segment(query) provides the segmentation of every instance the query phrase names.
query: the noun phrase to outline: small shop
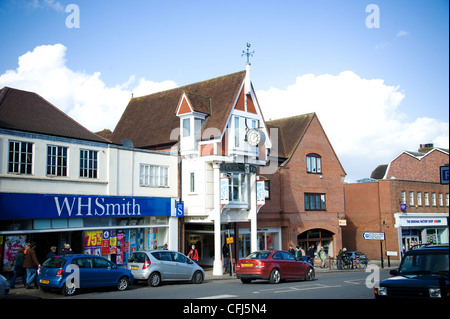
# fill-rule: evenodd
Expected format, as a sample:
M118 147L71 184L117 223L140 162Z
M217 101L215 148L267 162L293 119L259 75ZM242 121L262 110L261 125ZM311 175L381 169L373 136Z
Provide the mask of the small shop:
M177 217L172 217L174 204L172 198L136 197L61 195L41 194L14 194L0 193L0 209L2 213L0 223L0 249L3 271L10 271L15 254L19 248L24 246L26 242L36 242L38 260L44 260L51 246L56 246L59 254L65 243L70 244L73 253L80 253L102 255L119 265L125 265L131 253L138 250L162 249L164 245L172 242L177 246Z
M402 253L418 245L429 244L444 244L449 242L448 221L448 214L418 214L408 213L410 214L401 213L395 215L396 221L396 225L398 228L399 246Z
M257 238L258 250L276 250L281 249L281 227L268 227L266 228L257 228ZM251 253L250 244L250 228L240 228L239 231L239 259L244 258Z

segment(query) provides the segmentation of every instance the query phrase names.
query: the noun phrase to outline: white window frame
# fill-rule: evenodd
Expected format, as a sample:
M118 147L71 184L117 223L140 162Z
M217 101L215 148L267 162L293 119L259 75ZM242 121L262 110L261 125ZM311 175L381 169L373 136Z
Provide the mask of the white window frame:
M156 165L146 164L140 163L140 175L139 182L140 186L145 187L169 187L169 173L168 166L162 166Z

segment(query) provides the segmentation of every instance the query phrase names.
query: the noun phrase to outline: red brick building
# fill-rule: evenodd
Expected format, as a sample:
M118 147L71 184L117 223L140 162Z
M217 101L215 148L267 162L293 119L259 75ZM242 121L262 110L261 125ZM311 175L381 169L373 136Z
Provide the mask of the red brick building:
M342 228L345 223L343 184L346 174L324 131L316 114L312 113L266 122L270 128L273 146L271 154L273 158L277 156L279 166L274 174L262 174L266 180L266 201L258 216L258 228L263 229L273 227L281 227L282 241L282 248L287 250L290 244L299 245L306 251L309 246L314 245L316 253L322 246L330 256L335 256L342 246ZM278 144L278 155L274 149ZM270 248L261 245L260 248Z
M373 182L349 184L345 184L345 205L347 225L343 233L343 244L350 250L360 250L367 254L370 259L381 259L381 251L379 241L362 239L363 232L385 232L385 241L383 241L383 260L388 252L392 259L400 259L403 252L418 244L433 243L448 243L449 189L448 185L440 185L440 167L449 162L448 149L435 148L419 152L404 151L396 157L387 165L380 165L372 174Z

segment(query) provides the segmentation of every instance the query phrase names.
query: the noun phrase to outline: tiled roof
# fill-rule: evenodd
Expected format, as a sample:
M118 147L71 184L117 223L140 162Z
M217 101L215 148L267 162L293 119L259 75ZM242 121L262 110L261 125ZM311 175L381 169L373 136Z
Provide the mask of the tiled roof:
M184 91L193 105L194 110L210 115L206 119L202 131L209 131L205 139L218 138L225 128L229 115L236 100L245 77L245 70L232 74L220 77L149 95L131 99L112 135L112 141L119 144L125 139L131 140L135 147L146 148L173 144L178 141L171 139L171 134L173 130L180 127L179 119L176 115L177 107ZM209 130L213 128L218 130Z
M32 92L25 91L7 87L0 89L0 128L56 136L93 141L107 143L107 140L93 133L84 127L53 105L37 94Z
M279 129L278 136L278 156L280 157L289 158L293 153L296 147L306 131L307 128L315 115L315 112L306 114L290 117L274 120L265 123L270 127L274 127Z

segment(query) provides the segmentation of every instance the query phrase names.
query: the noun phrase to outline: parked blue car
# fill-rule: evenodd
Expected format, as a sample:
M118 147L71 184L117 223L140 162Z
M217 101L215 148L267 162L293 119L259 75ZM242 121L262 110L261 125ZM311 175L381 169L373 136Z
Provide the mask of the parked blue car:
M78 254L74 255L56 256L46 260L41 267L40 272L37 278L37 283L43 291L47 291L53 289L57 289L61 291L63 295L70 296L74 294L80 288L109 287L107 286L115 287L120 291L126 290L133 283L134 279L133 275L130 270L119 267L104 257L91 255Z

